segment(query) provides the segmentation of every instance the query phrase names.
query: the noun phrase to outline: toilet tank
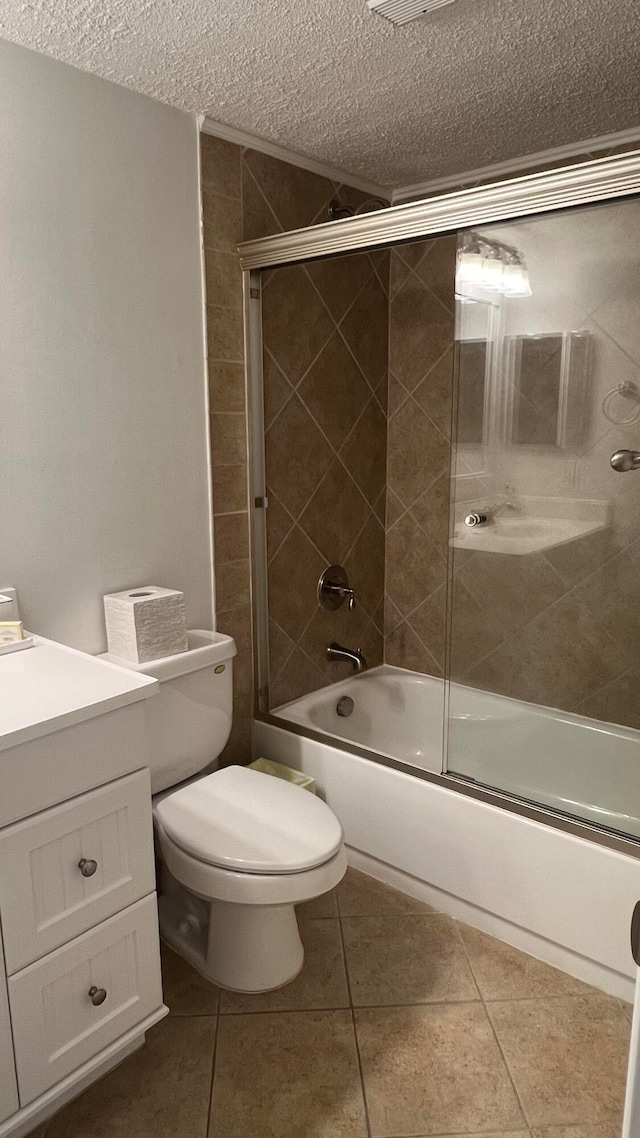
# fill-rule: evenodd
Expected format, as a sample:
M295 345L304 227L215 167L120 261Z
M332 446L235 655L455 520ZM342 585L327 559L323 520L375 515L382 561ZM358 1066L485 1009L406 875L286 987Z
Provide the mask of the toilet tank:
M229 739L232 723L233 689L233 658L237 651L234 639L221 633L204 630L189 630L188 651L138 665L106 654L104 658L157 679L160 685L159 695L145 702L149 747L149 763L152 793L156 793L182 782L215 762Z

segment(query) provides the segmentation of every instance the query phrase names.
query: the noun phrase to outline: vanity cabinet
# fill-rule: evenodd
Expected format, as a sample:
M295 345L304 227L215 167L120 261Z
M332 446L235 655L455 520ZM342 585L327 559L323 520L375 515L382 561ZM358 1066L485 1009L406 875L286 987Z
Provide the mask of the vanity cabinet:
M13 1047L9 1016L8 997L2 950L2 939L0 934L0 1124L19 1109Z
M22 652L21 670L32 667L41 679L50 662L58 689L44 701L50 718L30 723L36 699L24 701L25 713L10 707L0 739L0 921L3 943L0 955L0 1138L21 1138L142 1043L146 1031L167 1013L162 997L149 771L146 767L146 724L143 700L157 691L157 682L42 640L39 660L35 649ZM0 656L0 679L20 693L15 664ZM73 683L63 684L67 664Z

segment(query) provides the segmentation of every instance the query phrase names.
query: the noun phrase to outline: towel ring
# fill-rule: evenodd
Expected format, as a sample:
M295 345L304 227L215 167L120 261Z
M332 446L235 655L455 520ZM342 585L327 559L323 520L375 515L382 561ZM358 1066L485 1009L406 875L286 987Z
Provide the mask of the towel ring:
M634 423L640 419L640 393L634 383L625 381L609 391L605 396L602 403L602 412L606 419L616 425L629 425ZM638 403L636 411L629 417L620 419L614 418L610 411L612 403L616 396L621 396L625 398L635 399Z

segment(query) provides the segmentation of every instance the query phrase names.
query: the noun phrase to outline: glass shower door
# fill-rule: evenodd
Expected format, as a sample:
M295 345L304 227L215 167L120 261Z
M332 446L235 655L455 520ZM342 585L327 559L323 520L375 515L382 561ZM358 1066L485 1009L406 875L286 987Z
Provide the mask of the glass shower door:
M633 199L464 232L459 237L457 288L457 411L455 415L449 577L447 770L461 777L624 834L640 837L640 475L628 454L611 461L614 452L640 450L640 201Z

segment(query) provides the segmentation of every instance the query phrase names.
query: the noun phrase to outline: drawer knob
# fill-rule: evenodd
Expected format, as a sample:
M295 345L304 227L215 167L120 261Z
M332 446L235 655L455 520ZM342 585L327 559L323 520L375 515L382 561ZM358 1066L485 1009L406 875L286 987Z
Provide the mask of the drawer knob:
M97 869L97 862L92 859L87 859L83 857L78 863L78 867L84 877L88 878L94 875Z
M99 988L94 985L89 990L89 996L93 1005L96 1006L103 1004L107 996L107 991L103 988Z

